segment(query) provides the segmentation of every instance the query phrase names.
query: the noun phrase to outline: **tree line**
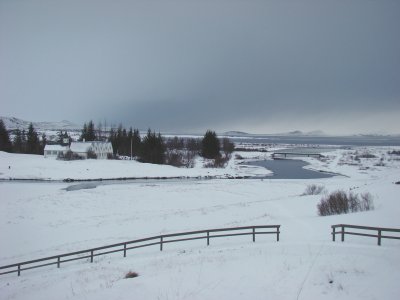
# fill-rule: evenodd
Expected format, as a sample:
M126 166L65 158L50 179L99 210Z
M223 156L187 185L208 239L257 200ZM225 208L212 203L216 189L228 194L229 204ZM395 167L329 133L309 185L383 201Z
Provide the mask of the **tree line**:
M219 139L214 131L207 130L203 138L199 139L193 138L177 138L179 137L167 138L163 137L160 133L157 134L149 128L147 134L142 138L138 129L129 128L129 131L120 124L117 129L111 128L107 138L104 137L101 128L96 129L92 120L87 123L84 123L80 138L81 141L108 141L112 143L114 157L135 157L138 161L157 164L168 164L176 166L181 166L192 167L194 164L194 158L198 155L210 160L209 167L220 167L225 165L234 149L234 144L227 138Z
M141 137L138 129L133 129L132 127L128 130L121 125L116 129L112 129L105 135L101 128L96 129L92 120L87 123L84 123L79 140L82 141L106 141L111 142L115 158L123 156L132 157L142 162L158 164L168 164L176 166L194 167L194 158L198 155L210 160L207 166L214 167L220 167L225 165L234 149L234 145L228 138L219 139L214 131L208 130L202 138L165 138L161 134L149 129L144 137ZM3 120L0 119L0 151L19 153L36 154L42 154L47 141L45 134L42 135L41 139L31 123L27 132L18 129L14 131L14 137L11 141L9 133L4 124ZM59 131L57 142L61 144L71 140L67 133Z
M14 130L14 137L11 141L9 133L5 126L4 122L0 118L0 151L3 151L11 153L37 154L43 155L44 148L47 142L46 135L42 134L41 139L32 124L31 122L27 131L18 129Z

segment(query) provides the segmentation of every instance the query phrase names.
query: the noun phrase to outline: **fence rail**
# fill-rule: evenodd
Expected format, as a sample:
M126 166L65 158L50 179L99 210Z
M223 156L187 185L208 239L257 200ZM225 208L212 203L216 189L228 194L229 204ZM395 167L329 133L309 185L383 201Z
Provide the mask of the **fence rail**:
M344 236L347 235L355 235L360 236L375 237L378 239L377 242L378 245L381 246L381 240L385 238L386 239L400 239L400 229L390 228L363 226L343 224L339 224L335 225L332 225L332 240L335 241L335 237L337 233L341 235L341 241L344 242ZM397 236L389 235L383 235L384 232L388 232L399 233ZM361 232L346 231L347 227L349 229L353 229L362 230L363 232ZM365 233L364 232L364 231L377 231L377 234ZM336 231L336 228L341 228L341 231Z
M61 254L53 256L1 266L0 267L0 275L16 273L20 276L21 272L27 270L46 266L55 265L60 268L61 263L90 258L90 262L93 263L93 259L97 256L119 252L123 252L125 258L128 250L159 245L162 252L164 244L185 241L203 239L207 239L207 246L209 245L212 238L237 236L252 235L252 241L255 242L256 235L265 234L276 234L277 241L279 241L280 229L280 225L259 225L257 226L252 226L225 228L201 230L161 235L113 244L84 250ZM214 234L223 232L225 234ZM274 232L269 230L274 228ZM183 236L193 236L183 238Z

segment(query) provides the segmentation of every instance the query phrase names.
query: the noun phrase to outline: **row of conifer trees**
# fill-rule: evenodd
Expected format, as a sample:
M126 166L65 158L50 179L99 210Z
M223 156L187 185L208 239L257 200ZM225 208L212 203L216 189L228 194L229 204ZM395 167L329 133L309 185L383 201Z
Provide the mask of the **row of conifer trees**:
M46 144L46 137L44 133L40 139L32 123L29 126L27 131L23 130L16 129L14 132L14 137L11 141L9 133L3 121L0 118L0 151L3 151L13 153L38 154L43 154L43 150Z
M205 158L218 160L224 155L225 159L234 149L234 144L225 138L221 142L214 131L208 130L202 139L172 137L174 138L165 138L149 129L145 136L141 137L138 129L131 129L127 130L121 125L116 129L111 129L109 132L100 130L96 130L93 122L90 121L84 124L80 138L81 141L103 141L107 140L112 143L114 156L132 156L140 161L145 162L159 164L165 164L184 165L188 166L192 165L192 160L196 155L200 155ZM11 141L9 133L3 122L0 118L0 151L19 153L36 154L42 154L47 140L44 133L40 139L32 123L30 124L27 132L18 129L13 132L14 137ZM60 142L69 134L60 132L59 137Z
M225 160L234 149L234 144L225 138L220 141L214 131L208 130L202 139L172 137L174 138L163 138L160 133L157 134L149 129L144 137L141 137L138 129L133 129L132 127L128 130L121 125L116 129L111 128L105 135L100 127L97 131L92 120L88 122L84 124L81 135L80 140L91 141L102 141L107 140L112 143L114 156L119 156L136 157L139 161L160 164L172 164L181 166L184 165L188 166L192 165L191 160L198 154L209 159L220 159L224 154Z

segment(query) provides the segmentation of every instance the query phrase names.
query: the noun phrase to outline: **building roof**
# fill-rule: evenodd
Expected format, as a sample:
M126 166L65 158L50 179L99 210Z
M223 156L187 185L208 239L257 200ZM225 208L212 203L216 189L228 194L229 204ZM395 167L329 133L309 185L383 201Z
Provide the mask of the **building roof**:
M99 145L102 150L103 148L104 150L105 146L110 146L112 152L112 147L110 142L92 141L89 142L72 142L70 146L70 150L73 152L78 153L85 153L92 148L92 150L98 149ZM97 144L97 148L96 146Z
M57 145L45 145L44 151L64 151L68 150L68 147L67 146Z
M70 146L70 150L73 152L80 153L84 153L88 151L91 147L92 146L92 142L72 142Z

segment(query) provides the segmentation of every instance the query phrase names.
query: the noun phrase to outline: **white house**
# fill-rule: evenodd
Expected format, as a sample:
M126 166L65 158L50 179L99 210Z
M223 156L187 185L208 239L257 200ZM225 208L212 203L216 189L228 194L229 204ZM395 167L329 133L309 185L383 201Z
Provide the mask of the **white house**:
M57 158L59 154L60 155L65 155L65 154L69 149L69 147L67 146L55 145L46 145L44 149L44 157L46 158L50 157Z
M92 141L90 142L72 142L70 146L70 150L74 153L84 158L87 158L87 155L88 151L92 151L97 155L97 159L107 159L108 154L112 155L113 151L112 144L109 142Z

